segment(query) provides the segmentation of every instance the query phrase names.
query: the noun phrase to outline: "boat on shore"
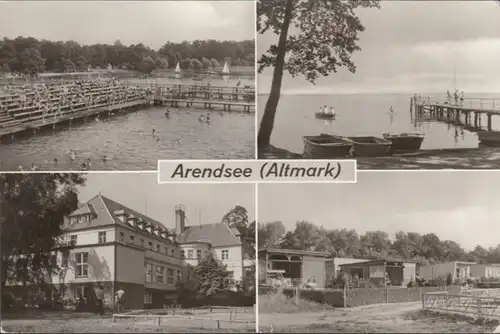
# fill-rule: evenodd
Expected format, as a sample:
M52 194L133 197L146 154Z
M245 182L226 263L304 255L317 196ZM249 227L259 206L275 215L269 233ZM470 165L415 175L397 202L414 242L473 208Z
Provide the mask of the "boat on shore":
M391 153L401 153L414 152L420 150L423 141L426 135L417 133L400 133L396 134L388 133L383 134L384 139L391 141Z
M500 131L486 131L485 130L477 132L479 142L483 145L487 147L499 147L500 145Z
M352 149L353 145L350 141L344 139L343 137L325 134L321 134L318 136L303 136L304 146L303 158L316 159L343 158L347 157L350 153Z
M353 155L360 157L372 157L387 156L391 154L391 141L386 139L372 136L358 136L354 137L346 137L344 138L353 143Z

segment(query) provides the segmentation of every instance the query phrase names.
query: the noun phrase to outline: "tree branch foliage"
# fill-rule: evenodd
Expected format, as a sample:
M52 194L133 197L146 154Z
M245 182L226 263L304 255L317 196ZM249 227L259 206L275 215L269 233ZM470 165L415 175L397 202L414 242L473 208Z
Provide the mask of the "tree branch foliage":
M152 68L174 68L178 62L187 60L188 68L192 65L197 69L201 63L205 69L219 67L221 62L229 60L233 66L253 66L255 60L253 40L241 41L234 41L198 40L191 42L174 43L168 42L157 50L147 47L141 43L125 46L118 40L112 45L105 44L81 45L74 41L56 41L41 40L31 37L19 37L14 39L3 38L0 42L0 72L40 73L44 71L57 72L66 72L87 70L88 66L105 69L109 64L114 67L139 71L149 73Z
M482 263L500 263L500 245L487 249L479 245L474 250L467 252L456 242L451 240L442 240L436 235L432 233L424 234L400 231L391 239L385 231L369 231L361 235L352 229L336 229L328 230L306 221L296 222L295 230L287 232L282 222L261 223L258 230L259 248L281 248L327 252L336 257L348 257L374 259L391 257L406 260L414 260L425 263L431 263L451 261L472 261Z
M313 84L319 76L326 76L342 67L347 68L350 72L355 72L356 68L351 58L352 53L361 49L357 44L359 37L359 33L365 29L354 11L359 8L379 7L379 0L260 0L257 6L257 30L260 35L270 31L278 35L281 31L285 14L285 6L288 1L293 1L293 9L288 37L285 48L286 58L284 67L293 77L302 75ZM264 68L275 66L277 54L284 51L279 49L274 43L258 61L258 72L262 72Z
M60 270L56 262L52 261L51 252L67 246L61 238L63 217L76 209L78 205L76 186L84 184L86 178L81 174L76 173L66 174L0 174L0 218L2 273L2 287L6 280L16 278L16 281L28 282L33 284L42 283L45 275L50 275Z

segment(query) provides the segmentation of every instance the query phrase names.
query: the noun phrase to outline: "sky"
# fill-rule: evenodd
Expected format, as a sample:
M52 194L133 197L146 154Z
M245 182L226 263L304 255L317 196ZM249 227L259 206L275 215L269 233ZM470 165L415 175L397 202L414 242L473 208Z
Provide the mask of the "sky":
M426 93L443 92L454 87L454 74L455 72L457 89L472 93L490 93L500 91L500 63L497 58L500 53L500 5L492 1L412 1L382 1L380 9L361 9L357 12L366 30L360 33L359 46L363 49L354 54L353 59L357 67L355 75L343 69L336 74L320 78L315 86L300 78L293 79L287 74L284 79L283 93L288 94L375 93ZM277 35L267 33L257 37L258 56L264 53L270 45L277 42ZM268 69L258 78L259 93L267 94L270 89L272 69Z
M259 184L258 189L258 222L282 221L287 229L292 231L297 221L305 220L328 229L355 229L359 235L367 231L383 230L392 238L397 231L425 233L434 233L442 240L454 240L467 250L472 250L477 244L486 247L496 247L500 242L500 207L497 202L500 197L500 173L484 171L452 171L434 172L393 171L389 172L358 172L357 184Z
M113 43L118 39L125 45L142 43L157 50L168 41L176 42L211 39L222 40L247 40L255 38L255 7L252 1L114 1L110 2L90 1L8 1L0 2L0 38L6 37L13 38L20 36L52 40L74 40L82 44Z
M79 188L79 201L83 203L100 193L104 196L161 222L168 228L174 228L174 210L176 205L180 204L184 205L188 224L192 226L207 223L220 222L223 216L237 205L243 206L248 210L249 222L255 221L255 197L254 184L157 184L157 173L124 173L87 173L87 181L84 187Z

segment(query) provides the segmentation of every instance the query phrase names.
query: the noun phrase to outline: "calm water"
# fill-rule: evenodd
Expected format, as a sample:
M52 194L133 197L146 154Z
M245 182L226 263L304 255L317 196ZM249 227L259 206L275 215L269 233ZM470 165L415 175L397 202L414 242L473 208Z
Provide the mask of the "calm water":
M477 134L440 122L413 122L410 113L409 95L371 95L365 94L361 95L310 95L300 96L285 95L281 97L278 108L271 140L272 145L297 153L302 153L303 149L302 136L323 133L329 133L346 136L354 136L369 135L381 137L384 132L420 132L426 135L421 149L456 148L469 148L478 147ZM332 121L319 120L315 118L314 113L323 105L333 106L336 111L336 119ZM257 103L258 111L263 111L269 95L259 95ZM500 130L500 117L493 116L492 121L494 130ZM394 112L392 116L389 112L389 109L392 104ZM487 124L485 117L482 121L483 128ZM473 96L470 95L466 97L482 97L478 95ZM490 95L483 97L495 97Z
M39 165L41 170L78 170L81 163L90 157L93 170L156 170L158 159L253 159L255 155L254 124L254 116L246 114L212 112L211 124L201 123L198 119L201 111L193 111L189 113L184 109L172 109L170 119L164 116L165 108L155 107L145 110L103 118L100 122L92 121L71 127L63 126L54 133L50 130L45 134L18 140L13 143L0 145L0 170L16 170L20 164L28 171L32 163ZM71 161L67 149L79 149L75 161ZM152 136L153 127L159 133L158 140ZM110 160L105 162L101 161L103 156L107 156ZM58 164L53 163L54 158L58 158Z
M154 107L145 110L103 118L98 122L91 120L84 124L60 126L54 134L50 129L33 137L17 140L12 143L0 144L0 170L17 170L21 166L28 171L33 163L37 164L40 170L79 170L81 165L87 158L91 158L92 170L152 170L157 168L157 160L162 159L253 159L255 155L255 122L253 114L228 113L212 112L210 125L199 121L202 110L194 110L189 114L186 109L168 108L172 111L169 119L164 116L165 107ZM235 86L240 79L242 85L254 85L254 77L232 77L228 79L215 76L210 81L213 86ZM208 80L194 81L188 78L179 80L170 78L155 78L146 81L142 79L128 79L133 82L161 83L206 84ZM75 161L71 160L67 149L78 149ZM151 134L154 128L158 134L158 139ZM58 161L57 165L53 163L55 157ZM104 155L109 159L103 162Z

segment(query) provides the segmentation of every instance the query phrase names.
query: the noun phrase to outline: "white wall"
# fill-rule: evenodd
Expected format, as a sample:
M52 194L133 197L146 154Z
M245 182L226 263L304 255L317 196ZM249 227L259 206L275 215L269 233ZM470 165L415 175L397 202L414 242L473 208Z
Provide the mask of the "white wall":
M234 272L234 280L241 280L243 277L243 249L241 245L237 246L223 247L217 248L213 248L212 252L215 258L222 261L222 263L227 266L226 270ZM222 260L222 250L229 250L228 256L228 260Z
M385 266L383 265L375 265L373 266L369 266L369 277L372 278L382 278L382 280L385 276Z
M160 245L160 253L170 256L172 256L171 250L174 249L174 257L179 258L180 256L178 247L174 245L171 241L155 236L141 233L138 231L134 231L121 227L117 227L116 237L117 235L117 241L121 241L121 233L125 234L124 235L123 240L126 243L131 243L137 246L141 247L140 239L144 240L144 249L153 250L151 251L157 252L157 245ZM130 236L134 236L135 239L132 243L130 240ZM149 242L152 242L152 249L149 248Z
M113 281L114 277L115 264L114 259L114 245L97 245L93 246L76 248L69 251L68 264L61 276L57 276L53 277L53 283L58 284L62 282L67 283L79 283L103 281ZM75 254L86 252L88 253L88 277L76 277L76 261ZM58 261L62 260L62 254L58 254Z
M116 280L120 282L142 284L144 284L144 251L140 249L129 247L122 245L117 245L116 264Z
M197 250L200 250L202 258L208 254L212 251L209 244L203 243L193 243L189 244L184 244L180 245L180 250L184 250L184 257L185 255L184 261L185 263L190 265L195 266L198 264L197 254ZM188 259L189 251L193 251L192 252L193 257Z
M448 263L443 263L431 265L423 266L419 268L419 276L424 279L429 280L435 279L439 277L447 278L448 273L452 273L453 276L454 274L455 262L446 262Z
M333 272L334 270L332 277L337 277L337 275L340 271L340 265L356 263L365 262L369 261L370 260L362 259L348 258L344 258L336 257L331 260L333 262ZM329 260L327 260L327 261L331 261Z
M475 265L471 265L471 276L474 277L500 277L500 266L496 266L485 264L473 264Z
M108 227L99 229L94 229L79 231L73 231L66 233L66 238L71 241L71 236L76 235L77 239L76 246L84 245L92 245L100 243L98 238L99 232L106 232L106 242L111 242L115 241L115 231L114 227Z

